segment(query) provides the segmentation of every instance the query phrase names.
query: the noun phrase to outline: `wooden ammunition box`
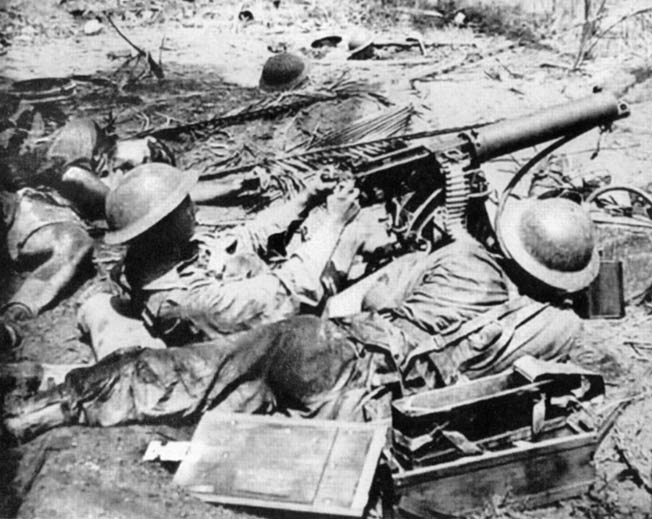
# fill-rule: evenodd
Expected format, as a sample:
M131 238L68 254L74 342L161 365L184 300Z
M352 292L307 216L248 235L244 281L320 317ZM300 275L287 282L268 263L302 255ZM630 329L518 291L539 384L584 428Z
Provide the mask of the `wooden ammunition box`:
M573 399L588 400L604 392L604 384L601 376L570 364L561 364L524 357L515 363L513 371L407 397L393 403L392 447L390 461L398 511L400 516L433 517L439 515L461 515L481 509L495 496L516 500L526 505L537 506L582 493L593 483L595 473L592 461L599 437L589 424L574 415L567 403Z
M568 425L562 428L556 428L552 438L531 442L515 439L496 451L488 450L481 454L459 458L452 461L406 470L399 468L392 475L397 499L397 516L431 518L439 516L462 515L483 509L495 498L510 503L516 502L525 507L537 507L586 492L595 480L595 470L592 460L598 444L598 436L593 432L580 432ZM529 434L525 429L514 433L513 438Z
M430 433L435 429L444 428L464 434L468 439L473 441L516 430L531 424L534 405L540 400L569 394L572 389L580 384L579 377L551 378L530 382L522 375L516 372L507 372L503 374L481 378L475 381L418 394L398 400L393 404L392 415L395 447L413 452L420 447L421 437ZM547 406L545 418L549 420L562 415L564 411L553 406ZM439 446L435 444L430 447L436 450ZM445 441L444 446L449 446Z

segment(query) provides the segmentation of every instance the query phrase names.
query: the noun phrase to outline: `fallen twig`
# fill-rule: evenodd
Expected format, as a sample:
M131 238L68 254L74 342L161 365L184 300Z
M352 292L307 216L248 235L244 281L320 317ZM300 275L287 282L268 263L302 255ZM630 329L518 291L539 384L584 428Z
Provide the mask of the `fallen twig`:
M457 42L453 41L443 42L437 42L433 41L429 42L414 38L414 42L409 40L403 42L399 41L374 41L373 46L378 48L385 47L390 47L409 48L418 46L429 47L465 46L470 46L477 47L476 42Z
M321 102L341 100L355 97L360 98L369 98L384 105L390 103L384 96L375 91L374 87L360 81L350 81L343 77L333 83L325 85L321 88L316 90L291 92L283 93L279 96L269 97L246 106L208 119L175 126L162 126L153 129L149 128L132 136L137 138L149 135L159 138L173 140L178 139L183 135L191 135L199 134L210 135L225 127L257 119L270 119L298 111L314 104Z
M637 349L652 349L652 342L648 341L630 340L625 340L624 343L631 346L636 348Z
M121 38L125 40L137 53L137 59L144 58L149 68L149 71L155 75L160 80L164 78L164 74L159 56L159 64L154 60L150 52L144 50L132 42L115 24L108 13L104 13L109 24L111 25ZM161 55L164 38L159 49Z
M595 37L593 41L586 51L585 55L591 52L601 38L605 36L609 32L618 25L628 19L645 13L652 12L652 7L646 7L624 15L611 25L609 26L599 34Z
M556 68L569 71L573 71L574 70L572 66L556 63L547 62L543 62L539 64L540 69L541 68Z
M439 18L443 18L443 14L441 12L434 10L427 10L414 8L402 7L394 7L393 10L399 12L407 14L411 14L427 16Z
M620 436L620 432L617 428L613 436L614 442L614 447L620 459L627 467L632 476L632 479L635 484L650 494L652 494L652 484L647 481L647 477L643 475L641 470L638 468L636 463L631 459L631 455L623 444Z
M439 65L429 70L407 78L412 86L417 81L424 81L434 76L446 74L451 72L463 66L471 64L475 64L485 59L515 48L521 44L518 43L510 43L490 51L485 54L476 54L468 53L461 59L446 65Z
M418 58L386 59L353 60L347 63L355 64L356 68L389 66L397 65L410 66L431 65L436 61L432 58L427 58L419 57ZM337 61L333 60L333 64Z
M620 24L630 18L647 13L652 12L652 7L646 7L634 11L622 16L608 27L592 38L591 43L586 46L589 38L588 36L590 27L594 25L597 21L589 21L587 14L580 46L575 62L573 66L573 70L577 69L604 36ZM604 1L603 3L600 9L604 9Z

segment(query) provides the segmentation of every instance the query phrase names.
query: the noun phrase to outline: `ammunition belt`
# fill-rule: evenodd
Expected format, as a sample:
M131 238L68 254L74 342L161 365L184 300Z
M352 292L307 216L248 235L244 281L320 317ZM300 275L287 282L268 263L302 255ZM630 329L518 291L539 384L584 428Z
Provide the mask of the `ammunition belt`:
M468 175L460 165L464 160L464 154L454 149L440 155L440 166L445 178L445 196L446 216L445 223L447 232L454 240L469 237L467 229L467 210L468 202L471 192Z

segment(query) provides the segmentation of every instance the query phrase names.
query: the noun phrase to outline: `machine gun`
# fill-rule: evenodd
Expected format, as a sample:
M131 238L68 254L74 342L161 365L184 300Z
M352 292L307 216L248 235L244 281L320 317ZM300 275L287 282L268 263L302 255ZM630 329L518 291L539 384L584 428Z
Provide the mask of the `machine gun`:
M482 201L489 193L489 186L479 166L491 159L549 141L555 141L528 162L514 177L507 192L540 160L563 144L593 128L608 128L614 121L629 116L628 106L609 93L598 93L583 99L556 106L522 117L488 124L433 130L378 139L318 147L277 157L206 172L201 179L208 182L239 174L250 175L257 168L263 168L271 177L296 179L307 178L326 166L332 166L354 177L363 197L363 204L385 202L393 216L393 228L400 239L400 249L429 246L433 240L423 239L424 231L432 224L443 235L453 239L467 232L467 216L473 200ZM253 174L243 185L259 198L260 192L258 178ZM393 251L379 251L382 257ZM478 223L472 217L468 223Z
M520 169L512 179L503 196L503 201L519 180L540 160L557 148L587 131L597 127L607 129L614 121L629 116L629 107L610 93L597 93L583 99L559 105L522 117L506 120L425 143L414 142L373 158L350 164L350 168L361 190L370 201L393 201L394 228L404 244L423 245L430 240L423 240L424 229L432 223L443 234L454 240L467 232L467 215L470 199L484 199L490 191L480 167L483 162L532 146L555 140Z

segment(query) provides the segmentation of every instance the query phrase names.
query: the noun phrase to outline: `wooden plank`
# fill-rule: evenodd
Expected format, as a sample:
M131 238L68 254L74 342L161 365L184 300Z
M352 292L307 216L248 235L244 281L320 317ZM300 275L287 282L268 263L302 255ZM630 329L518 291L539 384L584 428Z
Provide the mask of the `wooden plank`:
M461 457L461 452L447 443L443 449L438 449L436 444L430 436L423 436L416 438L405 437L399 431L394 431L393 437L395 450L416 466L432 465ZM532 428L529 426L509 431L477 441L477 445L486 450L504 449L510 446L516 441L533 441ZM537 439L539 441L565 435L563 429L569 430L566 417L560 417L555 419L546 421ZM411 464L406 468L412 468Z
M566 499L579 496L588 492L594 483L593 479L589 481L582 481L557 488L550 489L543 492L529 495L509 496L507 502L526 509L539 508ZM400 510L401 506L410 508L402 508L411 515L409 516L424 517L429 517L433 512L431 507L426 507L423 503L415 501L409 502L404 500L403 505L396 506ZM471 513L479 510L489 503L490 497L484 501L482 505L467 510L463 513Z
M515 382L512 371L482 378L470 382L422 393L404 398L394 402L394 407L402 412L407 413L415 412L419 409L426 408L430 410L449 409L461 403L501 392L526 383L525 378L517 377L521 382Z
M492 393L487 393L479 397L447 405L428 408L428 394L424 392L424 398L411 397L411 401L399 407L398 402L393 408L393 427L408 436L417 436L429 432L436 426L445 425L447 429L460 432L472 441L529 425L531 421L532 411L535 402L539 400L543 394L552 389L553 381L542 381ZM553 418L557 410L550 408L548 418ZM440 401L440 396L433 393L436 402ZM509 408L509 413L504 412Z
M317 420L308 420L237 414L207 413L198 426L192 440L188 454L181 464L174 479L175 483L182 485L205 501L315 513L357 517L361 516L366 505L369 491L381 451L385 444L388 422L366 424Z
M597 446L597 439L595 433L584 433L567 437L541 441L525 447L516 447L496 452L491 452L476 456L472 456L430 467L420 468L398 474L394 479L395 484L399 487L407 486L455 475L461 473L468 474L472 472L496 467L510 463L537 457L544 457L548 455L555 455L587 446L594 450Z
M530 425L534 404L544 395L548 398L570 394L572 390L580 387L585 376L591 382L590 389L583 398L589 398L603 392L604 385L601 376L572 365L541 361L523 358L516 363L514 369L499 375L481 378L474 381L421 393L395 401L392 406L393 427L406 436L414 437L429 433L433 428L445 425L447 429L460 432L473 441ZM551 419L564 414L563 410L548 405L545 419Z
M417 469L397 474L394 478L399 496L399 509L418 516L431 517L437 514L465 514L481 508L494 496L508 496L524 502L531 506L537 506L584 492L594 482L595 470L591 462L597 445L593 434L581 434L566 438L550 440L531 445L459 460L424 469Z

